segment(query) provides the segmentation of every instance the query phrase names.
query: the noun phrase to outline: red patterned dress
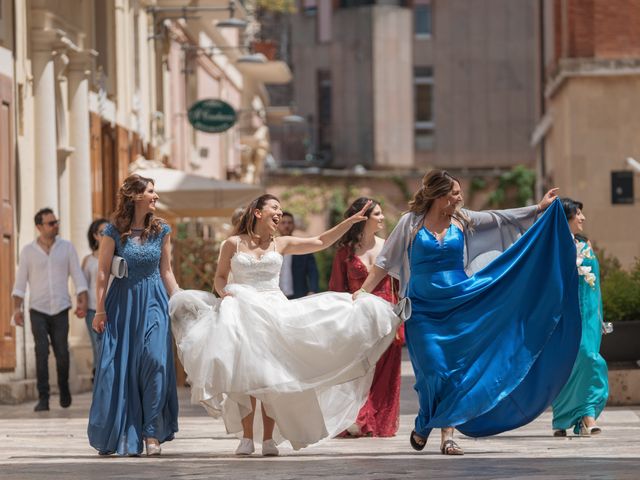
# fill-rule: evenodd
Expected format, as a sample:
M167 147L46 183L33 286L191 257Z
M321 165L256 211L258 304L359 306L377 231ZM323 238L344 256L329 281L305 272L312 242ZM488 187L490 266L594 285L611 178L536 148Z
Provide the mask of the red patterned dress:
M401 377L401 350L404 343L404 326L401 325L394 341L388 349L377 362L374 377L367 401L361 409L356 422L360 429L362 435L378 437L388 437L395 436L399 426L399 409ZM329 286L332 291L353 293L361 287L369 273L363 262L353 253L351 247L345 246L337 250L333 263ZM397 293L397 282L387 275L371 293L391 302L395 302L392 287L392 281L396 282L394 288Z

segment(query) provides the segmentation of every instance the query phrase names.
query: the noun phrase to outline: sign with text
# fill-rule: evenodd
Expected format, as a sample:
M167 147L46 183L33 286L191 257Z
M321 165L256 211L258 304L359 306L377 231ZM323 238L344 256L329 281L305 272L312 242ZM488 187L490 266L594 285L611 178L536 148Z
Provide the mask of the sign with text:
M188 109L188 117L189 121L194 128L198 130L210 133L220 133L226 131L234 125L237 119L236 112L232 106L222 100L216 99L204 99L196 102Z

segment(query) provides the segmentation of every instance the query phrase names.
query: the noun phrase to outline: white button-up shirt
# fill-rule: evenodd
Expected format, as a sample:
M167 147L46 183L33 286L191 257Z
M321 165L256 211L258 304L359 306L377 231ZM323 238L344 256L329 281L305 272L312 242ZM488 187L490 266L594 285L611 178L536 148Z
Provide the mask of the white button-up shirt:
M71 242L57 237L48 254L42 249L36 240L24 247L21 254L12 295L24 299L28 284L30 293L29 308L48 315L54 315L73 306L71 300L68 289L68 277L72 277L77 294L87 291L87 283L80 266L75 248Z

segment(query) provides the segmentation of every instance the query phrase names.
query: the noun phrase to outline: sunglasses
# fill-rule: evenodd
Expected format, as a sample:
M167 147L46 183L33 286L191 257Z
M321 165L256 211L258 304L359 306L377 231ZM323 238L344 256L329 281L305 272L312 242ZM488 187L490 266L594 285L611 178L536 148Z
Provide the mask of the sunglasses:
M55 221L44 222L41 224L51 227L55 226L59 224L59 220L53 220Z

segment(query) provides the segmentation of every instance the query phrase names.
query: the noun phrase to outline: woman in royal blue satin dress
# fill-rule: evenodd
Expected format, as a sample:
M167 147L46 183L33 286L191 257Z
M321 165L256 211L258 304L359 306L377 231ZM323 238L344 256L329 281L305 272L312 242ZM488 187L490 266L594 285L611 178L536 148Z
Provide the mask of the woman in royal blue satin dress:
M485 436L516 428L530 422L549 406L568 378L577 353L581 325L578 305L575 248L561 205L554 201L556 190L549 191L538 205L511 210L476 212L461 209L462 193L459 181L444 171L434 170L426 175L410 206L410 211L403 216L387 241L362 289L369 292L386 273L400 279L400 293L411 298L413 312L405 327L406 341L416 377L415 389L418 394L420 408L410 440L414 449L422 451L432 428L442 428L441 453L460 456L464 452L453 440L454 427L469 436Z
M97 309L93 322L93 329L102 334L102 342L95 374L93 396L89 417L88 434L90 443L101 455L114 454L136 456L141 454L145 442L148 455L160 455L160 443L173 439L178 427L178 405L170 323L168 311L168 297L179 290L171 268L170 226L154 215L157 198L153 180L133 174L125 180L119 191L117 208L112 221L106 226L99 248L97 287ZM128 277L115 278L107 292L107 286L113 255L123 256L128 264Z

